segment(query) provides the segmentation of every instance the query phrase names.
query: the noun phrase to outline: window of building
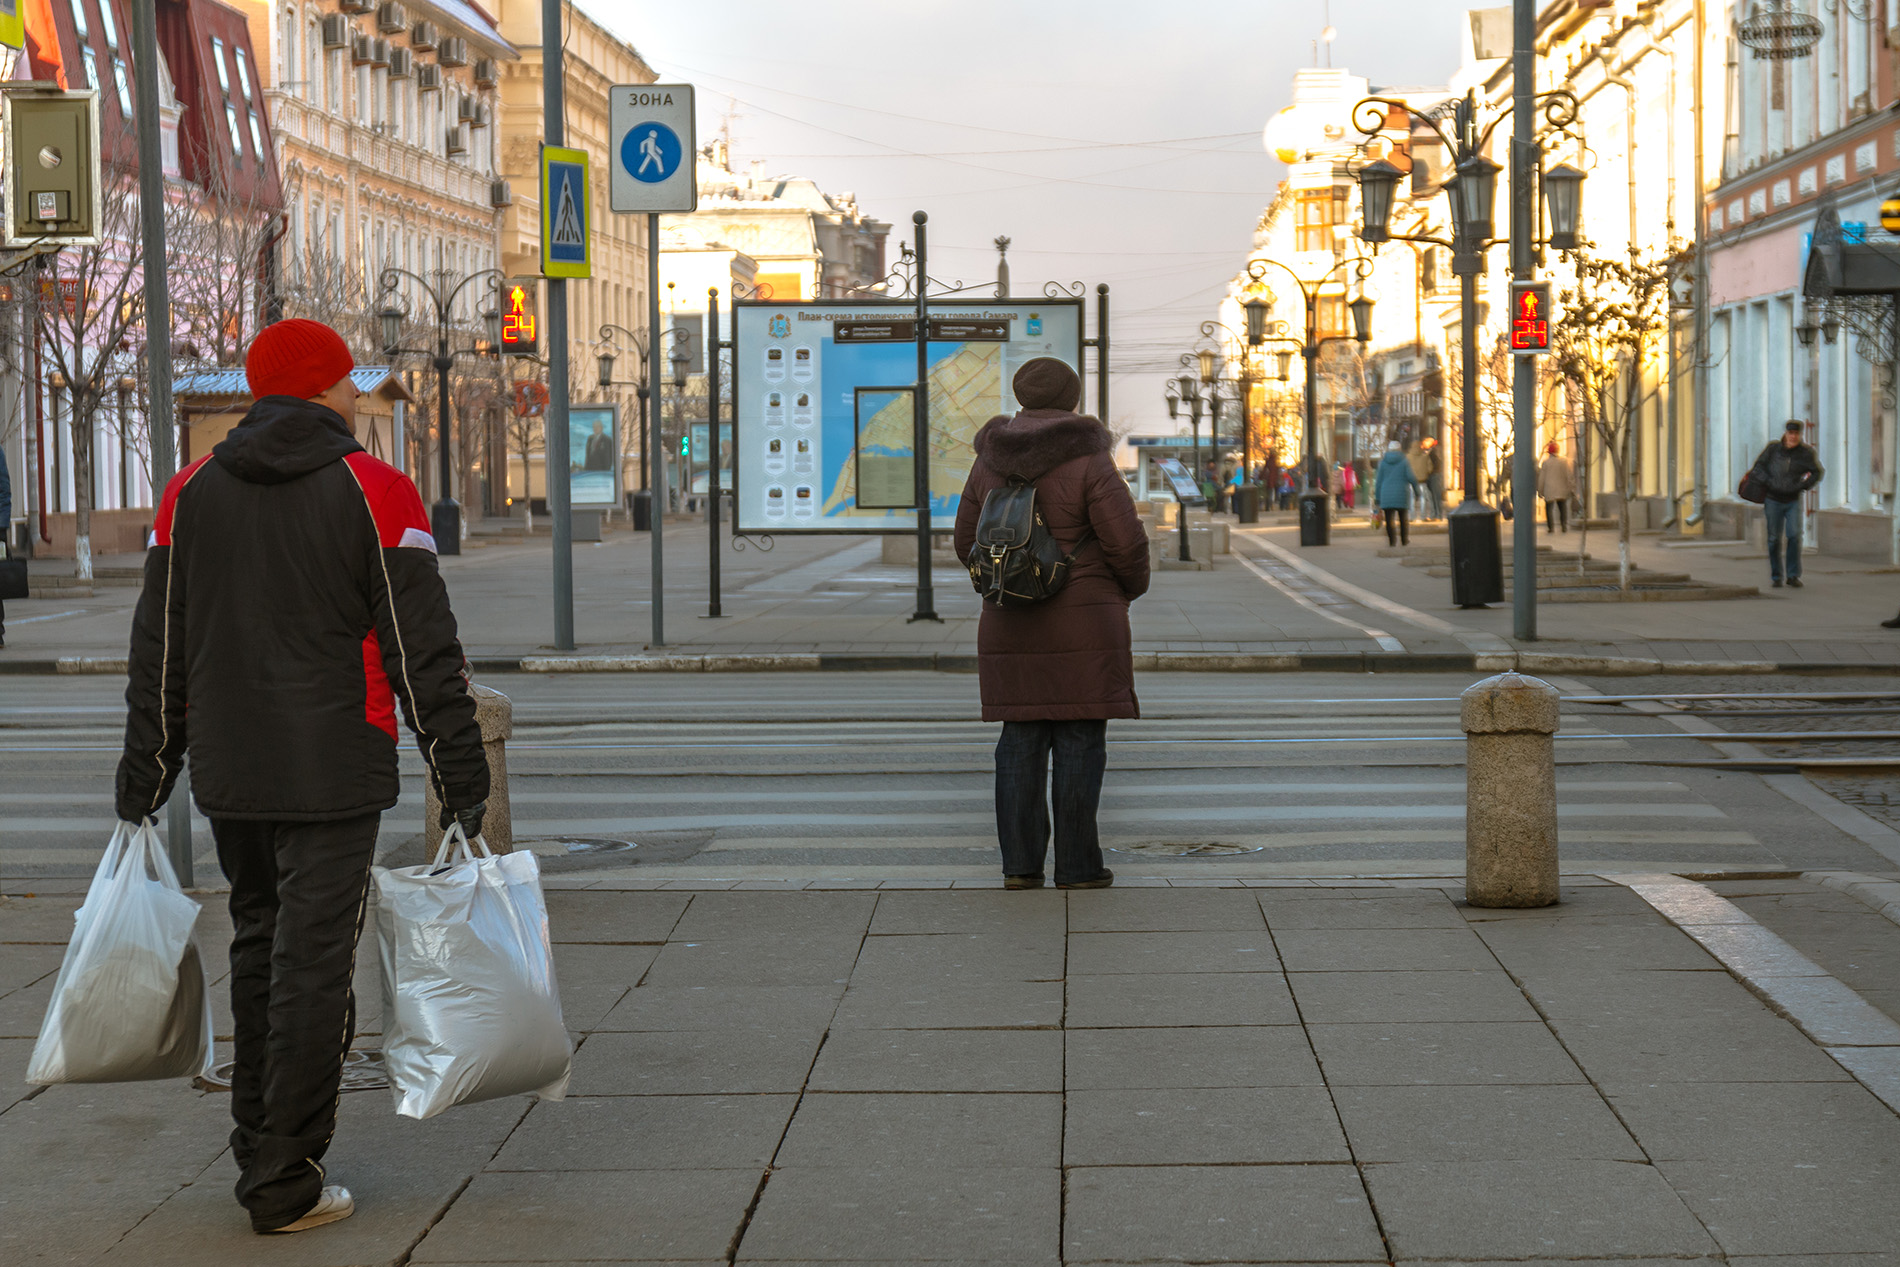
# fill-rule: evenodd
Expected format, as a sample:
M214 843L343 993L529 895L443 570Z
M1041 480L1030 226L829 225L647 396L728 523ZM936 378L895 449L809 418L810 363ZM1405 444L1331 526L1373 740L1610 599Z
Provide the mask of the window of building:
M83 0L70 0L70 5L75 31L81 42L89 37L88 20Z
M225 58L225 48L223 40L218 37L212 37L211 42L212 57L221 93L228 95L230 91L230 80Z
M129 122L135 118L134 104L125 63L123 59L115 59L113 67L114 79L123 118Z
M94 49L89 44L82 46L81 52L87 84L89 88L96 90L99 86L99 79L97 65L97 56Z
M1346 222L1348 188L1342 185L1298 191L1296 195L1296 249L1302 251L1332 250L1334 243L1333 227Z
M240 161L243 156L243 134L239 119L238 113L234 105L227 101L224 108L226 114L234 157Z
M108 49L117 52L120 46L119 35L113 11L113 0L99 0L99 7L102 29Z
M245 51L241 48L233 48L238 80L243 98L249 102L252 98L252 89L247 57Z

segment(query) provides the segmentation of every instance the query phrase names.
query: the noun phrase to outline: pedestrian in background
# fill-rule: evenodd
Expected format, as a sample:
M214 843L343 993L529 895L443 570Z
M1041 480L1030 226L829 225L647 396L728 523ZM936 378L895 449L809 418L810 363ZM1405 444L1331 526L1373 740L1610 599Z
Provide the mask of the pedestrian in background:
M1752 467L1765 486L1764 512L1772 587L1782 587L1785 575L1787 586L1801 588L1802 495L1819 484L1825 473L1813 448L1803 441L1804 423L1790 419L1781 438L1767 445Z
M1546 456L1539 466L1536 483L1537 493L1544 501L1547 535L1558 530L1567 533L1568 505L1576 490L1573 467L1569 460L1560 455L1558 444L1554 441L1547 445Z
M478 835L490 782L462 653L422 499L404 473L369 456L351 435L357 397L351 353L337 332L315 321L293 320L270 325L255 338L244 365L255 404L224 440L169 481L157 510L130 642L125 745L117 776L117 814L130 823L150 818L167 801L188 751L194 798L210 819L220 862L231 884L234 1156L241 1172L235 1191L259 1233L300 1231L350 1216L355 1205L346 1187L328 1181L321 1162L334 1134L340 1077L355 1025L351 980L381 812L398 803L397 706L418 735L422 756L449 820Z
M1420 485L1411 463L1397 439L1389 441L1376 473L1374 489L1374 502L1383 515L1389 546L1409 545L1408 511L1413 494L1419 491Z
M1432 442L1427 438L1417 441L1407 458L1413 476L1412 487L1415 499L1416 514L1421 519L1433 517L1434 509L1431 498L1429 480L1432 469L1432 459L1429 452Z
M962 493L954 536L958 557L968 566L984 501L990 492L1017 478L1035 484L1035 506L1047 530L1065 550L1078 549L1065 586L1044 601L1019 608L983 603L978 632L978 670L983 720L1004 723L995 754L997 823L1006 889L1041 888L1052 825L1047 787L1053 758L1055 881L1058 888L1103 888L1113 883L1100 849L1097 814L1106 761L1107 720L1138 717L1127 606L1149 588L1149 560L1146 533L1111 456L1114 441L1101 421L1074 412L1081 396L1081 381L1067 363L1045 356L1025 362L1012 379L1020 413L991 419L974 437L975 462Z

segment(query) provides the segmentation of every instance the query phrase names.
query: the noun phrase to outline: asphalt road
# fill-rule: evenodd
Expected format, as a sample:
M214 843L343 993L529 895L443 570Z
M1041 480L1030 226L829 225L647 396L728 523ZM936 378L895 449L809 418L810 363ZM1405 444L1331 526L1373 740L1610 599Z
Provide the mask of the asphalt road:
M516 703L509 759L516 834L569 873L748 879L980 879L996 875L990 755L998 727L980 722L973 675L871 673L511 675L490 681ZM1145 717L1113 724L1102 824L1111 865L1124 875L1455 874L1462 870L1464 773L1456 696L1475 676L1443 674L1148 674L1139 679ZM1556 681L1568 694L1558 746L1561 843L1566 870L1891 870L1898 864L1797 797L1801 777L1672 764L1741 755L1742 750L1687 737L1678 721L1628 706L1584 704L1587 695L1668 689L1645 679ZM90 874L112 823L112 777L123 720L123 678L99 677L7 678L0 693L0 882L70 879ZM401 861L421 847L420 761L409 747L403 757L407 795L385 818L382 853ZM208 825L199 818L194 838L199 883L217 883ZM1814 679L1750 678L1747 690L1815 690Z

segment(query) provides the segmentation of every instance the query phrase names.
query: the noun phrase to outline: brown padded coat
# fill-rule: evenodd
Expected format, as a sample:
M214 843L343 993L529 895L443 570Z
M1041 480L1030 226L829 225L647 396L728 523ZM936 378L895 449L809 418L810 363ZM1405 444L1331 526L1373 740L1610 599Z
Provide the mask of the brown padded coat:
M1063 402L1064 408L1024 408L1017 416L993 418L974 438L977 459L961 496L955 531L956 555L968 566L984 497L1015 474L1036 483L1036 503L1051 534L1066 548L1072 548L1086 525L1096 537L1078 553L1066 586L1046 602L1016 609L983 604L978 633L978 668L984 721L1116 719L1140 716L1133 680L1128 604L1149 586L1148 542L1129 491L1111 459L1112 438L1100 421L1071 412L1081 385L1069 371L1074 392L1031 393L1019 376L1017 398L1025 406L1038 395Z

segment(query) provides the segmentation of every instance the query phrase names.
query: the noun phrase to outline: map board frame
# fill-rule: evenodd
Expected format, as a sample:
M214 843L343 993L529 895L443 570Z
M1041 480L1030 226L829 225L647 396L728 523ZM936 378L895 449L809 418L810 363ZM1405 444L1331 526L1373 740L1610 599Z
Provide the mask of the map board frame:
M918 508L865 508L866 513L825 514L821 490L828 470L856 469L856 394L859 387L893 389L915 386L915 338L876 338L895 353L860 383L826 378L823 355L838 346L830 336L838 320L856 317L867 326L883 322L914 333L915 301L882 299L791 301L743 299L733 303L731 351L733 441L731 476L734 535L915 535ZM1018 299L932 299L927 306L932 329L946 323L977 332L972 342L1001 347L1001 398L988 403L983 417L941 418L934 398L930 424L934 435L956 425L970 431L994 414L1016 409L1007 382L1017 365L1033 356L1054 356L1067 362L1085 379L1086 324L1085 299L1038 297ZM947 529L955 514L957 497L940 495L945 482L961 487L968 474L969 460L950 468L933 459L932 523ZM768 388L760 368L771 345L782 347L787 358L803 346L817 362L808 380L793 378L794 364L785 364L780 378ZM791 453L773 456L787 465L769 476L762 465L769 439L781 437L787 450L802 438L818 446L810 471L795 471ZM828 468L821 441L835 432L850 449ZM803 386L814 396L808 422L795 425L796 389ZM983 336L983 328L1005 318L1011 323L1008 342ZM931 340L933 365L944 355L963 341ZM792 398L780 400L769 426L766 414L771 386ZM778 514L767 514L767 494L778 487ZM769 331L783 315L785 332L775 335ZM893 372L901 355L902 374Z
M564 424L569 428L570 463L578 458L584 469L579 472L570 472L570 504L574 509L609 510L618 508L623 500L622 443L621 410L618 404L571 404ZM606 472L609 477L609 496L603 499L590 495L587 490L600 481L583 478L600 472L585 470L592 425L604 422L605 428L602 434L610 438L612 453Z

